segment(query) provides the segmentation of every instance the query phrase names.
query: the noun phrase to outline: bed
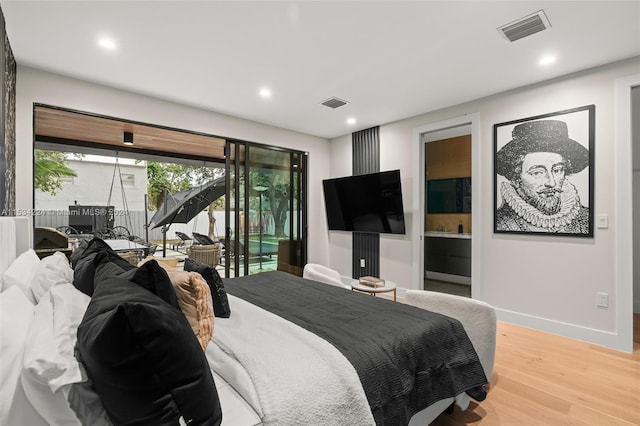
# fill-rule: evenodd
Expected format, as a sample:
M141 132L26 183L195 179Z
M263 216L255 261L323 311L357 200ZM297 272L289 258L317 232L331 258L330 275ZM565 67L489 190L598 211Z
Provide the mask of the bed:
M172 413L181 412L180 424L219 424L210 417L212 394L222 411L222 424L239 426L304 424L333 425L394 425L399 424L426 425L454 402L466 409L470 399L485 399L487 378L492 374L495 345L495 314L490 306L478 301L420 291L407 291L406 305L274 271L246 277L223 280L230 312L228 318L216 317L212 338L198 352L184 349L198 340L191 336L183 342L184 331L159 339L161 358L147 353L152 362L170 364L172 393L163 396L165 403L156 413L166 409L166 424L178 424ZM2 319L2 339L0 424L128 424L126 416L115 421L105 413L106 401L88 367L96 360L74 356L78 332L99 296L87 296L71 284L73 272L62 254L38 261L28 256L29 222L0 217L0 272L4 291L0 295ZM29 281L33 287L7 286L7 281ZM185 366L190 356L207 372ZM206 375L216 385L212 392L200 379ZM110 386L120 386L124 396L127 377ZM127 273L142 276L142 267ZM423 339L435 339L427 349ZM132 378L145 372L131 371Z

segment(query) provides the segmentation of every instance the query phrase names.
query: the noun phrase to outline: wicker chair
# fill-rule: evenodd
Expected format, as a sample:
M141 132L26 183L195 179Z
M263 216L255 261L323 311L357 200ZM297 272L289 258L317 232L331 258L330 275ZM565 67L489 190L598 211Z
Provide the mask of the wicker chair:
M219 263L220 259L220 244L212 244L210 245L194 245L190 247L188 256L189 258L202 264L208 265L214 267Z

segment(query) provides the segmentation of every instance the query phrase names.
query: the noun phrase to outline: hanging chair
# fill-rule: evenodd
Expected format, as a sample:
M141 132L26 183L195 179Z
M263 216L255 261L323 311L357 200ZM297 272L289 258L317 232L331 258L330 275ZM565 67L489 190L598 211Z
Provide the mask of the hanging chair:
M119 154L117 151L116 153L114 169L107 202L107 206L110 206L117 172L120 184L123 207L125 214L125 225L128 225L129 227L121 225L113 226L114 228L97 230L94 235L104 239L106 238L113 239L125 239L130 240L132 239L132 235L129 229L133 228L126 197L126 192L123 184L122 173L119 161Z

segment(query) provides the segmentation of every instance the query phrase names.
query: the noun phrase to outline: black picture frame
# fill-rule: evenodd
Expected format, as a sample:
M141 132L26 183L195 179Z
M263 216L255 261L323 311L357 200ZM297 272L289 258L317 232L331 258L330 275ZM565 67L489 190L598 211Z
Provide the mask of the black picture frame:
M494 151L494 233L547 235L594 238L594 165L595 143L595 104L501 123L493 125Z

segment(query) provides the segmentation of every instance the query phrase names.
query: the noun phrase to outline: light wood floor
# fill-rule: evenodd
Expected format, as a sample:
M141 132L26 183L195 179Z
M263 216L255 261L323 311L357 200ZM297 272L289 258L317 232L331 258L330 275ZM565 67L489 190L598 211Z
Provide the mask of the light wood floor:
M452 414L443 414L433 422L432 426L491 425L512 426L559 426L578 425L583 426L640 425L640 315L636 314L634 318L634 353L627 354L586 343L512 325L498 321L496 362L487 399L479 404L472 402L468 410L463 412L457 406Z

